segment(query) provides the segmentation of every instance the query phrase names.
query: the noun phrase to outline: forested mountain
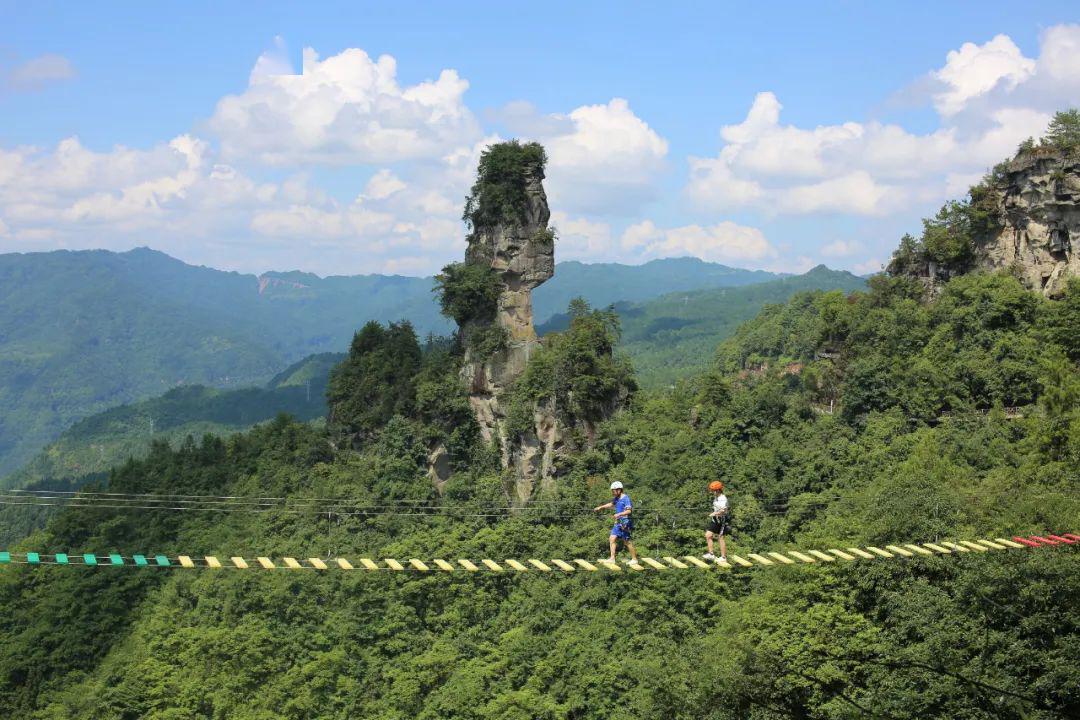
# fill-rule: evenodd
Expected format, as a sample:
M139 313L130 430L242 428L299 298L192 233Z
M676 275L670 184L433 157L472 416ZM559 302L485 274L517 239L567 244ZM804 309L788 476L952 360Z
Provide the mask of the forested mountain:
M0 480L0 489L19 488L34 490L68 491L105 478L110 468L123 463L130 457L145 458L154 442L177 448L189 437L202 437L209 434L225 437L285 413L300 422L323 419L326 414L326 389L330 370L345 356L326 352L307 358L291 366L271 380L266 386L229 390L195 386L177 388L155 398L109 409L78 422L21 468ZM57 507L27 508L20 505L0 506L0 547L22 537L57 511Z
M639 383L644 387L666 386L682 378L701 372L709 367L715 347L740 325L754 316L766 305L785 302L797 292L809 290L842 290L848 292L863 289L866 281L844 271L833 271L821 265L801 275L739 287L674 292L643 302L618 302L613 306L621 320L622 333L619 347L633 361ZM557 314L537 329L541 334L565 328L570 320L568 314Z
M0 255L0 477L18 467L75 421L111 407L160 394L175 386L197 384L229 389L262 383L289 364L313 353L341 350L362 322L409 319L420 334L449 332L450 324L440 315L432 294L432 278L373 275L326 277L296 272L249 275L190 266L153 250L142 248L123 253L96 251ZM767 272L739 270L691 259L658 260L641 266L562 264L562 274L537 293L536 307L542 319L565 307L569 298L580 294L595 305L648 298L671 290L739 285L775 277Z
M854 706L898 718L952 717L1049 718L1077 715L1080 556L1067 548L908 559L901 562L780 567L757 571L543 575L173 571L10 566L0 573L0 712L11 717L435 718L576 717L850 717ZM454 506L455 513L332 516L281 511L216 513L71 509L15 548L109 552L372 557L592 557L606 542L607 524L586 510L604 499L610 479L625 482L638 509L637 547L649 556L701 552L707 481L722 476L736 511L730 552L1006 535L1077 527L1080 456L1080 381L1073 338L1080 319L1080 282L1059 302L1046 301L1006 275L953 278L937 301L926 303L916 280L879 278L866 293L810 292L765 312L722 345L714 369L674 390L639 394L632 408L602 426L595 449L581 455L528 512L509 512L502 484L479 444L438 495L424 471L424 442L455 405L444 390L445 350L423 354L419 376L364 390L401 399L400 410L356 449L333 450L324 431L283 419L224 441L211 438L172 451L163 445L109 475L112 492L289 497L300 503L335 496L369 507L416 503ZM378 362L377 339L353 351Z
M669 388L639 389L625 357L612 350L620 331L617 315L574 300L565 328L536 344L505 392L500 431L513 438L532 431L539 411L594 419L589 425L561 424L581 437L529 494L520 493L497 444L484 437L463 369L481 344L475 336L424 344L409 323L366 323L330 376L328 423L302 423L284 416L229 437L154 444L147 456L112 469L100 486L117 497L160 495L275 499L257 507L118 508L90 499L66 509L11 551L237 556L382 558L595 558L606 549L611 517L595 511L617 479L632 496L636 548L649 557L701 554L711 480L723 479L733 512L729 555L1080 531L1080 278L1070 279L1052 299L1024 285L1022 267L993 272L957 272L928 286L920 275L901 271L874 276L857 292L810 290L764 308L713 351L708 368ZM25 718L468 719L653 717L722 720L893 718L1043 720L1080 717L1080 545L1053 547L735 568L553 572L306 570L4 564L0 576L0 716ZM449 265L440 284L446 313L469 319L494 296L490 267ZM898 250L923 252L944 236L953 248L976 241L975 226L947 218ZM446 478L428 474L432 447L446 448ZM978 199L971 196L946 208L963 219Z

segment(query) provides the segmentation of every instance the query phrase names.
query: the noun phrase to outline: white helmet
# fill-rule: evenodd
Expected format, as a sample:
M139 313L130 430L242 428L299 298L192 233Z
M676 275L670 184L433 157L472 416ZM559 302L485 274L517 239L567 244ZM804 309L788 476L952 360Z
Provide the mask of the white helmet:
M623 484L619 481L615 481L611 483L610 488L611 490L615 490L617 489L622 490L623 488Z

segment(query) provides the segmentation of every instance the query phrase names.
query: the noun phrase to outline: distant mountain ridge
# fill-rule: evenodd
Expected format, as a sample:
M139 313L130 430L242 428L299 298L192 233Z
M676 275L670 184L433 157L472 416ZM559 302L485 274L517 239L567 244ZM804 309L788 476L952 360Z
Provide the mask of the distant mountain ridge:
M174 387L193 384L230 388L261 384L290 363L311 354L342 350L363 322L409 319L421 335L449 333L450 323L438 313L430 278L378 275L321 277L300 271L244 274L191 265L146 247L120 253L103 250L0 254L0 475L14 470L78 419L114 406L161 394ZM672 291L744 285L775 278L775 274L727 267L690 258L658 260L642 265L560 263L553 279L538 290L533 301L538 321L564 309L571 298L580 295L597 307L620 301L641 301Z

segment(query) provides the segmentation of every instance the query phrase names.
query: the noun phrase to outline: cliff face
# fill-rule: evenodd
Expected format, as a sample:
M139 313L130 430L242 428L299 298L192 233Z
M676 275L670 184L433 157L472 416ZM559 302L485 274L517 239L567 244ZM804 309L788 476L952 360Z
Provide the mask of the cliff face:
M467 345L462 374L469 387L470 403L486 443L497 442L501 450L503 467L513 469L516 496L519 501L527 500L538 481L548 480L555 474L554 458L561 436L554 414L538 407L535 413L535 431L521 443L512 443L503 429L505 409L500 402L516 379L524 370L533 351L540 343L533 324L531 291L554 275L554 239L547 226L550 212L542 182L543 170L538 165L526 168L525 201L520 218L474 229L466 253L466 263L494 268L501 282L494 323L506 332L505 348L487 357L481 357L475 348Z
M1063 293L1068 277L1080 277L1080 257L1076 247L1080 240L1080 158L1056 154L1031 154L1021 156L1007 164L1002 179L995 184L999 193L1002 228L996 235L975 244L975 265L988 270L1015 266L1028 288L1050 297L1056 297Z

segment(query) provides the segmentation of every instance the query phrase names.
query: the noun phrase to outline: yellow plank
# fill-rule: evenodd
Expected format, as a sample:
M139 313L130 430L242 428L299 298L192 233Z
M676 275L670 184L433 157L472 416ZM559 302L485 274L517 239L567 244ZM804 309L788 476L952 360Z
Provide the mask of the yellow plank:
M867 550L871 553L880 557L887 558L891 558L894 556L892 554L880 548L873 546L867 546Z
M904 547L916 553L923 555L932 556L934 553L927 549L915 544L905 544Z
M688 562L700 568L708 569L711 566L695 556L684 556L683 560L684 559Z
M955 543L944 541L943 540L940 544L954 551L964 553L971 552L971 549Z
M686 569L689 567L676 558L671 556L665 556L663 559L671 565L676 568L681 569Z
M875 559L875 556L861 549L861 548L850 547L846 550L851 554L863 559Z
M851 561L856 559L855 556L844 551L837 549L831 549L827 552L831 553L841 559Z
M962 540L958 542L964 546L976 551L981 552L988 552L988 549L980 545L970 541Z
M471 572L478 572L478 567L470 561L466 559L459 559L458 562L466 571Z
M1005 538L995 538L994 541L998 543L1010 548L1016 548L1023 549L1025 546L1021 544Z
M189 556L182 555L177 557L182 567L187 568L194 568L195 564Z
M528 567L521 563L515 559L508 559L504 561L504 562L513 569L519 572L528 572Z
M481 562L492 571L501 573L505 570L494 561L489 559L483 559Z
M915 554L910 551L895 545L887 545L886 550L902 556L903 557L911 557Z
M578 566L588 571L596 572L597 568L593 564L589 562L579 558L575 558L574 561Z
M293 569L303 569L303 567L295 558L289 557L282 557L283 561L288 568Z
M204 556L207 567L214 568L221 568L222 566L220 562L217 557L213 556Z
M308 558L309 563L317 570L327 570L327 565L323 560L319 558Z
M666 571L668 568L664 565L653 558L649 557L644 557L640 559L644 564L658 571Z
M249 566L245 559L243 557L235 556L230 558L235 567L241 569L247 569Z
M945 554L951 554L953 551L949 549L933 543L923 543L923 546L938 553Z
M742 557L738 555L730 555L730 562L731 562L742 567L753 567L753 563Z
M430 569L426 564L418 559L412 558L408 560L412 567L422 572L428 572Z
M446 572L453 572L454 568L451 564L444 560L440 559L437 559L433 561L436 566L440 569Z
M987 547L991 549L1000 550L1007 549L1006 546L997 543L989 540L981 539L976 542Z
M341 569L346 570L353 570L354 566L346 559L342 558L337 558L336 562Z
M391 570L398 571L402 571L405 569L403 565L395 559L391 558L384 558L384 562Z
M732 569L732 566L726 559L716 558L713 562L714 565L720 569L728 570Z
M613 572L619 572L622 570L617 563L607 560L602 560L598 564Z
M768 566L775 565L775 562L772 560L759 554L754 553L747 556L750 560L754 561L761 565Z
M805 563L815 563L816 559L806 554L796 551L788 551L788 555L792 557Z
M557 567L565 572L574 572L575 568L571 565L560 559L553 559L551 562Z
M258 563L265 569L273 569L277 566L267 557L261 556L257 558Z
M550 572L551 570L550 566L537 559L530 558L529 563L535 567L543 572Z
M795 561L778 552L769 552L768 555L784 564L795 564Z
M359 561L362 566L366 569L370 571L374 571L380 569L378 565L372 559L368 558L361 558Z
M821 560L828 562L835 562L836 558L829 555L819 550L811 550L807 553Z
M626 566L631 570L636 572L640 572L645 570L644 566L639 562L626 561Z

